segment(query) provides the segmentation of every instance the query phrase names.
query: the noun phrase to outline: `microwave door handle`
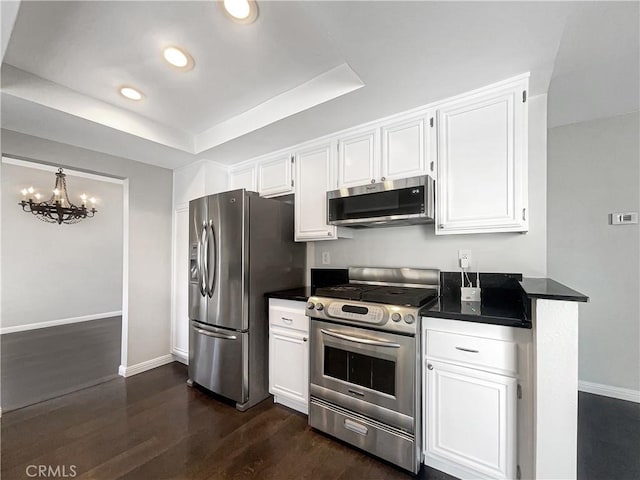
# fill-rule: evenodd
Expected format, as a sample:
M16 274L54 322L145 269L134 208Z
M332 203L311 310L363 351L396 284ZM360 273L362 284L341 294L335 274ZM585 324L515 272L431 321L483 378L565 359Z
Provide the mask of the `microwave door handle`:
M209 227L210 235L207 236L207 276L208 294L211 299L215 288L215 279L217 271L217 241L213 221L209 220ZM210 246L209 241L212 247L211 253L211 257L209 256Z
M203 296L205 296L209 293L208 288L207 280L208 274L208 241L206 223L207 222L203 222L201 238L201 248L202 252L201 257L201 275L200 290Z
M400 348L400 345L396 343L376 340L348 335L342 334L334 331L321 329L320 331L325 335L331 336L340 339L357 343L375 346L394 348Z

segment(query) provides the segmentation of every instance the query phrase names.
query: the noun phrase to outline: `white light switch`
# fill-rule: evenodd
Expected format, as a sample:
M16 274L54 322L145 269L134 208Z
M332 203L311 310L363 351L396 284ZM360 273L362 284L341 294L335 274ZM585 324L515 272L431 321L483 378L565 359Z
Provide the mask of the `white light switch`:
M610 213L610 224L613 225L634 224L638 224L638 212L622 212L618 213Z

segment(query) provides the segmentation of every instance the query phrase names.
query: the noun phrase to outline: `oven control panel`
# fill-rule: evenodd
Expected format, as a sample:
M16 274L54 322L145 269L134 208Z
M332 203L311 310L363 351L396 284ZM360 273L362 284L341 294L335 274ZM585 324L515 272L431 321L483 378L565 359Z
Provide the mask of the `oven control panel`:
M326 297L309 297L307 305L306 315L312 318L329 320L346 324L368 326L383 330L411 334L415 334L417 330L418 309L411 307L384 305L366 302L330 298Z
M385 320L385 310L379 306L365 306L339 302L332 302L327 309L328 316L336 318L350 320L366 323L379 324Z

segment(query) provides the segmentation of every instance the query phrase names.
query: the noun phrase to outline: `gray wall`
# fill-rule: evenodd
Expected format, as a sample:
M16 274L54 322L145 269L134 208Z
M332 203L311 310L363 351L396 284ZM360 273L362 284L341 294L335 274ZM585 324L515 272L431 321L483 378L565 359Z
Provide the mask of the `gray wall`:
M81 203L79 196L84 192L96 198L98 213L92 218L68 226L46 223L23 211L17 204L22 198L21 189L32 185L47 198L51 195L55 177L53 172L2 163L1 173L2 183L2 302L1 311L3 328L107 312L116 312L122 310L123 208L123 190L122 185L74 176L68 172L66 179L71 202ZM34 291L39 296L34 302Z
M529 113L529 195L530 231L526 234L491 234L435 236L433 225L354 230L354 238L316 242L308 248L316 266L322 267L322 252L330 252L332 267L359 266L431 267L449 271L458 270L458 249L468 249L472 250L472 269L478 268L482 271L509 272L523 273L528 276L546 276L546 153L546 94L530 98Z
M640 184L639 115L635 113L549 129L548 177L548 270L549 276L590 296L590 303L580 305L579 372L580 380L636 390L640 390L640 279L640 241L638 225L609 226L607 217L610 212L638 211L640 207Z
M129 179L129 238L128 267L129 286L127 293L128 301L127 358L124 366L128 366L169 354L170 316L172 171L162 168L67 145L2 129L2 153L9 155L15 155L58 165Z

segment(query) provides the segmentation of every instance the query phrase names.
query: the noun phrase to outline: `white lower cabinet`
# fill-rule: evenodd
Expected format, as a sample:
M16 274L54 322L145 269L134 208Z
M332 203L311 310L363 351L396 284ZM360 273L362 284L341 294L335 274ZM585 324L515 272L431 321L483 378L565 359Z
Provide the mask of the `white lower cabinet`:
M305 314L306 306L304 302L276 299L269 299L269 392L274 395L274 402L282 404L306 414L308 413L309 382L309 321Z
M529 453L519 455L519 442L525 450L530 443L529 399L520 400L520 391L528 391L530 330L450 320L423 318L423 462L427 465L462 479L517 479L521 470L527 476L530 471Z
M426 388L427 392L426 437L426 448L425 455L430 458L452 462L473 472L473 478L515 478L516 429L515 412L516 408L517 380L513 378L463 367L427 360Z

